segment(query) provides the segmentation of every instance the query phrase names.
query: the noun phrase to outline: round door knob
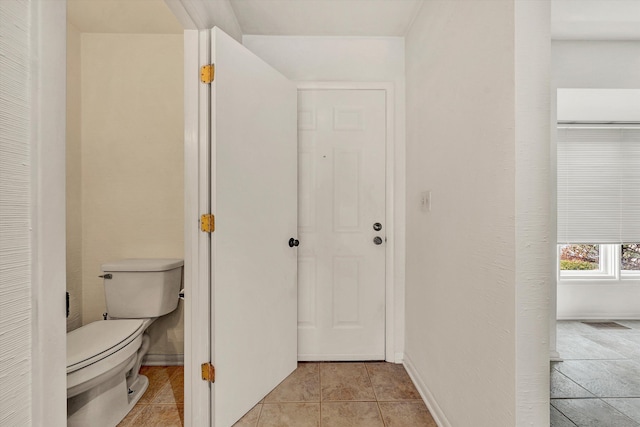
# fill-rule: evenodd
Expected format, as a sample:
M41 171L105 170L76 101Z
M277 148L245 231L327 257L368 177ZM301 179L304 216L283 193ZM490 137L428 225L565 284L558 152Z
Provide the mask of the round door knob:
M288 243L291 248L299 246L299 240L292 238L290 238Z
M373 224L373 228L375 231L379 231L383 228L382 227L381 223L377 222Z
M374 244L379 245L381 245L383 241L383 239L381 237L377 236L373 239Z

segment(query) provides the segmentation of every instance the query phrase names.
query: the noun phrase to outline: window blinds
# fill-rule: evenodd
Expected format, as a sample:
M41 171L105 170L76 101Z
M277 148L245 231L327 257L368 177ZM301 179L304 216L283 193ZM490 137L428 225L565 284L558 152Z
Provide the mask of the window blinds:
M635 243L640 242L640 127L589 127L583 126L559 126L558 131L557 199L558 221L558 243L575 243L610 244Z

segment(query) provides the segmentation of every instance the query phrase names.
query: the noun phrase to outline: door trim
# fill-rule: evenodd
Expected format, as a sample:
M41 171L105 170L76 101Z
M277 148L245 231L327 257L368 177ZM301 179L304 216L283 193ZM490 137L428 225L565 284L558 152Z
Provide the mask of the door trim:
M184 334L184 427L211 425L210 388L209 383L200 380L200 364L210 361L210 285L210 236L200 231L199 224L200 215L210 211L209 171L209 103L210 97L208 85L201 84L198 78L187 78L187 76L198 76L200 65L210 62L210 41L208 30L184 30L184 115L185 119L184 128L185 181L184 192L185 203L184 246L184 283L185 287Z
M398 208L404 199L396 201L396 197L399 193L404 195L404 188L399 188L395 178L396 167L395 110L395 87L393 83L387 82L297 82L297 90L385 90L386 126L385 148L386 162L386 170L385 177L386 191L385 210L387 226L385 253L385 361L395 363L401 363L403 358L402 351L396 351L396 340L403 341L396 327L403 325L404 313L404 293L403 280L398 280L397 273L403 273L396 265L400 266L404 265L404 243L396 240L397 230L404 230L404 219L393 215L398 211L402 212Z

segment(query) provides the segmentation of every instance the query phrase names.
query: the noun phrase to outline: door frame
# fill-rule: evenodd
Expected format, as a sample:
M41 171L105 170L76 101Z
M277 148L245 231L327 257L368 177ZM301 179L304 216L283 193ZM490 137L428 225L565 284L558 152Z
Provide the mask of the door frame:
M200 66L210 62L210 38L208 30L184 30L184 162L185 166L184 207L184 281L186 285L184 305L184 427L211 425L211 385L200 379L200 365L211 360L210 336L210 236L200 231L199 220L201 214L210 213L210 129L209 125L210 95L209 86L201 83L198 77Z
M400 188L395 178L397 163L396 155L395 122L395 85L390 82L297 82L297 91L306 90L381 90L385 92L386 126L385 147L385 161L386 165L385 178L385 197L386 235L387 243L385 247L385 361L395 363L402 363L403 353L396 351L396 341L404 342L403 338L404 302L404 292L403 281L398 279L398 273L403 273L401 266L404 265L404 241L399 241L396 236L404 233L396 233L397 230L404 230L404 218L396 215L400 200L396 201L398 193L404 194L404 188ZM400 201L404 204L404 197Z

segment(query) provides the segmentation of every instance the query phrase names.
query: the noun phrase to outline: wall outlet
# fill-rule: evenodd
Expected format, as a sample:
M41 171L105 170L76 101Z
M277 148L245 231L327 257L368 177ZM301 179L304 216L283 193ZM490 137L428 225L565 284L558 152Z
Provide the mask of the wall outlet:
M421 192L420 197L420 207L423 212L429 212L431 211L431 207L432 199L431 192L432 191L429 190Z

